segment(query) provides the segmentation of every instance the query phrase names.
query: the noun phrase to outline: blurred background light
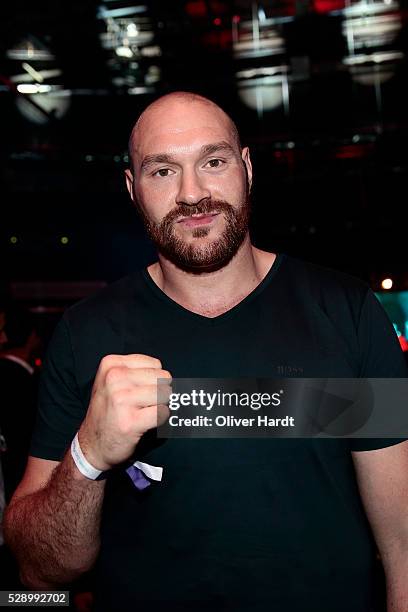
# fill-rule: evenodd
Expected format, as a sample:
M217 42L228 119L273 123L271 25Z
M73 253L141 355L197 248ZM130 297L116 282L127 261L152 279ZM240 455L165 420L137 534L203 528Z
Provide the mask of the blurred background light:
M111 82L115 87L132 95L136 95L154 92L160 81L161 71L159 66L150 66L150 59L161 56L161 48L155 41L154 25L147 5L142 4L138 5L131 2L117 2L110 0L106 0L99 5L97 14L101 28L99 36L101 44L106 54L106 63L111 76Z
M17 94L15 98L16 107L27 120L35 124L44 125L52 121L62 119L69 109L71 102L71 91L64 88L62 80L62 71L57 65L56 55L38 37L30 34L22 38L18 43L14 44L7 50L6 55L12 62L11 74L9 78L10 90Z
M352 79L356 82L363 85L379 85L389 80L394 75L398 62L403 59L404 54L393 46L402 28L402 22L399 3L395 0L386 1L382 0L361 0L357 2L347 2L343 14L344 18L342 28L343 34L347 42L348 55L344 59L344 63L349 69Z
M390 290L393 286L393 282L391 278L384 278L381 283L381 287L385 290Z
M354 2L349 0L281 0L253 2L249 0L185 0L132 2L128 0L73 0L65 4L19 0L4 7L0 27L1 50L0 103L2 122L2 191L1 258L7 261L6 275L15 281L39 281L114 280L153 260L154 252L124 188L123 173L129 162L126 149L130 127L144 107L157 96L175 90L195 91L216 100L239 125L243 144L249 145L255 169L251 230L254 243L261 248L285 252L369 279L376 271L375 288L390 299L408 290L408 273L406 249L408 164L406 155L408 92L407 88L408 0ZM407 318L397 307L392 317L403 337ZM394 280L391 290L380 286L386 276Z
M232 46L235 65L240 69L236 71L237 88L239 97L244 104L252 110L256 110L258 117L262 117L265 112L273 111L283 104L286 115L289 111L289 66L287 62L285 37L283 31L283 25L293 20L292 16L268 16L264 7L253 1L251 8L251 19L237 19L235 14L232 19Z

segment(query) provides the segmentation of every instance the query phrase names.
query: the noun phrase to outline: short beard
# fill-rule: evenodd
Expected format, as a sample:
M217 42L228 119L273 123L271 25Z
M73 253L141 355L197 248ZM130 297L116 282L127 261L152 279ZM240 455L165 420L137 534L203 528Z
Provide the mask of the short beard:
M167 214L160 223L154 224L146 216L143 210L139 207L144 220L147 232L159 252L178 267L190 273L197 274L215 271L227 265L237 252L243 242L248 230L250 211L249 190L247 186L244 200L239 208L235 208L225 201L207 199L196 205L181 204ZM216 212L224 215L226 226L221 236L216 240L201 248L185 242L174 234L174 223L181 217L189 217L194 214L208 214ZM212 229L202 226L193 230L192 234L193 238L206 237Z

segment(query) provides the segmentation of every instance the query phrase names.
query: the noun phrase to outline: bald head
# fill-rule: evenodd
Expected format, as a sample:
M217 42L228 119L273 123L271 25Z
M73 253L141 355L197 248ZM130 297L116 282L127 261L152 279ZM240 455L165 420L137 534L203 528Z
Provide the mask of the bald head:
M216 123L223 127L238 151L241 151L241 145L237 127L231 118L214 102L198 94L180 91L164 95L149 105L139 117L132 130L129 141L129 154L131 161L140 152L146 139L152 134L152 130L157 128L172 129L175 133L179 133L184 125L189 121L193 126L195 118L198 126L205 119L209 124Z

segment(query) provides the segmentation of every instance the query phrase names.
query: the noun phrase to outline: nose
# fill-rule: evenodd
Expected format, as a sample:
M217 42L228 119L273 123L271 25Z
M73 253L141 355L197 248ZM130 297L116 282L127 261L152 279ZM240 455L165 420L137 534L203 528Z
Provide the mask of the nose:
M0 347L2 344L6 344L8 341L8 339L5 331L3 330L1 330L0 333Z
M202 178L198 176L195 169L183 170L180 180L179 189L176 199L177 204L186 204L192 206L197 204L203 200L210 198L211 193L204 183Z

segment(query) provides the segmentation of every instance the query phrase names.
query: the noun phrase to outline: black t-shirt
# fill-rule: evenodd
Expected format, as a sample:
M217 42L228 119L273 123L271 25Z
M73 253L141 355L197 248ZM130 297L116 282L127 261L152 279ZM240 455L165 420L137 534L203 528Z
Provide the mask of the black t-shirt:
M140 442L133 458L164 468L162 480L139 492L123 468L113 470L107 483L101 527L101 550L96 565L96 610L180 611L203 610L263 610L317 612L368 612L372 610L375 545L360 499L350 452L385 447L402 440L358 439L157 439L150 433ZM40 392L39 416L31 448L32 455L60 461L86 414L95 373L103 355L141 353L158 357L174 377L210 378L339 377L406 377L406 364L393 328L368 286L357 279L280 254L261 284L239 304L220 316L211 319L191 312L164 295L145 270L123 280L69 309L55 330L45 363Z

